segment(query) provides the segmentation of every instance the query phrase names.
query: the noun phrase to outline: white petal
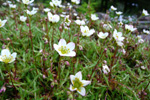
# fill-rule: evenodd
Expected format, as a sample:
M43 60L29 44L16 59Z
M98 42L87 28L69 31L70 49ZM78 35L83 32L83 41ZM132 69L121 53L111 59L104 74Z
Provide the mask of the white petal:
M81 82L83 83L83 86L85 86L91 83L91 81L82 80Z
M91 35L96 31L93 29L91 29L88 35L90 36Z
M34 0L31 0L30 3L34 2Z
M59 44L58 42L58 46L66 46L66 41L64 39L60 39Z
M77 89L77 92L83 96L85 96L86 92L84 87L81 87L79 92Z
M10 56L13 56L13 59L8 63L13 63L11 62L15 61L17 54L18 53L14 53Z
M11 56L13 56L14 60L16 58L17 54L16 52L12 53Z
M78 88L74 88L74 90L72 85L70 85L70 89L69 87L70 91L74 91Z
M58 52L58 50L59 46L56 44L53 45L55 50Z
M82 74L80 70L79 72L75 74L75 77L79 78L79 80L82 80Z
M67 48L71 49L69 50L72 51L75 47L75 43L71 42L67 44Z
M70 53L65 55L68 56L72 57L76 56L76 52L74 51L70 51Z
M74 81L75 77L74 75L70 75L70 79L72 84L73 84L73 79Z
M1 52L1 56L6 55L8 57L9 57L11 53L10 52L8 49L3 49Z

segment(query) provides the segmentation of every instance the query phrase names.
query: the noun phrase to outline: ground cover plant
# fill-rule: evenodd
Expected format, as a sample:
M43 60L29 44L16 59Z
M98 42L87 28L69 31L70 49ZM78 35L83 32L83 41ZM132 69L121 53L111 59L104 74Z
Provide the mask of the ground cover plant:
M150 79L150 48L149 43L141 38L140 34L150 34L149 30L145 29L140 33L136 27L136 24L133 25L132 21L127 20L125 21L118 21L119 16L124 13L119 11L113 6L110 7L112 11L107 11L105 18L101 21L94 13L90 11L90 7L88 5L86 13L75 12L76 6L81 2L78 0L70 0L73 2L64 4L59 0L54 0L50 1L49 6L45 7L41 3L33 7L34 0L17 0L12 2L8 1L4 2L0 10L0 52L1 50L0 59L0 99L5 100L56 100L95 100L103 99L108 100L150 100L150 85L149 87ZM149 16L149 13L144 9L140 16Z

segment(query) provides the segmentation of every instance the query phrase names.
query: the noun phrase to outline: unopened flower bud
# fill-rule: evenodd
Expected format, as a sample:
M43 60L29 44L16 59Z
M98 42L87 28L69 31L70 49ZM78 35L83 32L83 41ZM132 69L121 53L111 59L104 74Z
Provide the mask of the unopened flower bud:
M29 26L29 23L25 24L28 26Z
M66 65L69 66L70 66L70 63L67 61L65 61Z

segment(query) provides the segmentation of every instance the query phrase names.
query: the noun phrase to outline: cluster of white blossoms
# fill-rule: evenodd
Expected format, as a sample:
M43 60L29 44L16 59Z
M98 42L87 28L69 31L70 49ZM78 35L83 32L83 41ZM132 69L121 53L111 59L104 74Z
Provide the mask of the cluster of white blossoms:
M48 20L53 23L57 23L60 19L59 15L55 14L54 16L51 12L48 12L47 16L48 14Z
M122 47L123 45L123 40L126 39L122 36L122 32L117 32L116 28L113 33L113 36L116 41L117 44Z

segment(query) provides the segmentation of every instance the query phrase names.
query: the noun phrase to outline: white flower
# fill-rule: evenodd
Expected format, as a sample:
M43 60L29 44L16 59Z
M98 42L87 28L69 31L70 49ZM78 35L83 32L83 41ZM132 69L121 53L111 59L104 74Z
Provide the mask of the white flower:
M142 68L143 70L147 68L145 66L141 66L141 70Z
M126 39L122 36L122 32L117 32L116 28L113 33L113 37L115 38L117 45L122 47L124 44L123 45L123 40Z
M122 52L125 56L126 52L125 49L122 49Z
M104 33L103 32L99 32L98 37L102 39L105 39L108 35L109 33L108 32Z
M143 29L143 33L150 34L150 31Z
M27 17L21 16L20 17L20 21L25 22L27 19Z
M47 8L46 9L45 7L44 12L48 12L52 9Z
M57 6L61 7L62 6L61 3L63 1L59 0L52 0L50 3L50 4L52 7L56 6L57 8Z
M113 33L113 37L114 37L116 41L123 41L124 39L124 37L122 37L122 32L117 32L116 28Z
M116 41L117 45L121 47L124 45L122 41Z
M16 9L16 5L13 4L9 4L9 7L14 9L15 7Z
M96 31L93 29L89 30L88 26L80 26L81 31L83 36L90 36Z
M53 16L51 12L48 12L48 20L53 23L57 23L60 19L59 15L56 14L54 15Z
M137 37L138 39L138 43L143 43L144 41L141 36L142 35L138 35Z
M1 4L4 6L6 6L8 4L5 2Z
M80 0L71 0L72 3L79 4L80 2Z
M10 63L14 61L15 61L15 60L17 53L15 53L15 52L11 54L9 50L8 49L4 49L1 51L0 60L0 61L6 63Z
M104 24L103 27L104 28L107 30L109 30L113 27L109 24Z
M85 25L85 21L83 20L76 20L75 23L79 25Z
M116 10L116 13L118 16L122 14L122 12L120 11L117 12Z
M121 20L119 23L118 21L118 24L121 28L123 24Z
M108 74L110 71L109 67L106 65L101 66L103 67L102 71L103 69L104 74Z
M76 16L79 14L75 13L72 15Z
M4 26L7 21L8 20L1 20L0 18L0 28Z
M54 6L53 2L51 2L49 3L51 7L55 7Z
M37 11L35 10L31 10L33 11L26 10L27 14L31 16L37 13Z
M34 12L35 11L38 11L40 9L38 8L33 7Z
M33 0L29 1L31 0L22 0L23 3L27 5L31 4L31 3L35 1Z
M143 14L144 16L148 16L149 14L147 10L143 9L142 15Z
M112 10L114 11L118 9L116 8L112 5L111 7L111 11Z
M83 87L86 86L92 82L90 81L82 80L82 73L80 71L74 75L70 75L70 78L72 85L70 85L70 89L71 91L75 91L75 90L80 94L83 96L85 96L86 92L85 88Z
M65 23L68 27L70 25L71 21L69 18L69 15L65 16Z
M58 52L60 56L72 56L70 57L76 56L76 53L73 51L75 47L75 43L71 42L67 44L66 45L66 41L64 39L60 39L59 43L57 44L59 45L55 44L54 45L54 49Z
M94 21L99 19L95 14L91 14L91 19Z
M136 28L134 28L133 25L127 25L126 23L125 28L125 29L131 32L132 32L136 30L138 29Z

